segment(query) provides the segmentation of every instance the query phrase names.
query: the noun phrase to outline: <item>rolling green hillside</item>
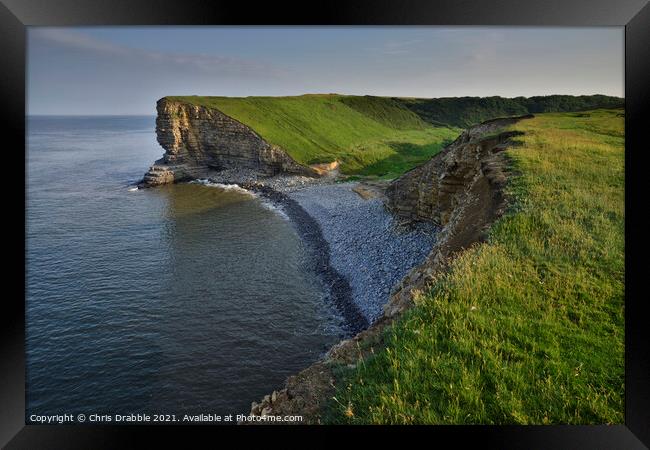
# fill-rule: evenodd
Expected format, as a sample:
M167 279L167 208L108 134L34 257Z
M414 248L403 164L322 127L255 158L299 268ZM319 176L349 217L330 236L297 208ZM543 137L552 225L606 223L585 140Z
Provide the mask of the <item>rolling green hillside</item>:
M622 98L600 95L579 96L559 95L506 98L496 96L490 97L456 97L427 99L405 98L394 99L396 103L413 112L430 124L455 126L464 128L493 118L517 115L533 114L549 112L572 112L605 108L617 108L625 106Z
M569 96L558 96L506 99L498 97L480 98L472 97L433 99L411 99L367 96L351 96L332 94L309 94L290 97L229 97L173 96L168 99L217 109L250 127L267 141L283 148L299 163L306 164L340 161L343 174L393 178L426 161L459 135L463 128L490 118L525 114L529 112L579 110L596 105L602 106L621 103L622 99L602 96L575 97Z
M384 332L384 347L350 369L341 367L328 421L339 423L513 424L583 424L624 423L624 120L622 110L599 110L590 112L542 114L512 126L526 134L518 139L521 145L505 151L515 175L508 186L510 211L493 225L487 242L474 246L459 255L415 301L416 305Z

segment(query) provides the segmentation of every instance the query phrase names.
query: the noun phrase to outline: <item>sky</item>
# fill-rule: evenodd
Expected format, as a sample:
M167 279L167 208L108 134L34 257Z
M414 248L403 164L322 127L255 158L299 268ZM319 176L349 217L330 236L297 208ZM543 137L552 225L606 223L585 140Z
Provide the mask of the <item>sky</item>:
M27 101L28 115L155 115L155 101L167 95L271 96L319 93L415 97L494 96L508 97L559 94L603 94L624 97L624 27L543 28L523 27L210 27L198 26L176 27L28 27Z

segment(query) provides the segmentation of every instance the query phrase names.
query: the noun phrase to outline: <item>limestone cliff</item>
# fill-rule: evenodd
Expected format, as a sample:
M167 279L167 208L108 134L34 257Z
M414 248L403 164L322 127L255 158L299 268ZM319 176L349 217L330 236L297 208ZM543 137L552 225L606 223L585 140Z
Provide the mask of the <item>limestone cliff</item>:
M228 169L246 169L262 176L272 176L282 173L317 176L317 172L296 162L282 149L267 142L250 128L216 109L199 106L162 97L157 103L156 133L158 142L165 150L164 156L153 165L143 178L143 185L152 186L207 176L210 172Z
M501 185L506 181L502 169L503 163L500 152L506 148L511 137L520 133L514 132L495 133L499 129L529 116L496 119L481 123L464 131L456 140L428 162L406 173L391 183L387 190L388 206L400 218L414 220L430 220L442 226L447 225L458 207L465 205L472 195L478 196L482 191L490 191L493 195L483 198L482 208L493 210L489 205L496 205Z

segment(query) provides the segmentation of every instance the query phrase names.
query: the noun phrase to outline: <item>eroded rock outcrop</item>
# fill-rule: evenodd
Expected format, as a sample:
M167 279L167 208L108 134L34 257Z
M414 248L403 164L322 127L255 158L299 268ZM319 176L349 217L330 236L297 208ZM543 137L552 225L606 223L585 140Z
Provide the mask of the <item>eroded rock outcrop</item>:
M456 140L428 162L406 173L391 183L387 189L388 207L400 218L410 220L427 220L443 226L448 224L456 210L467 203L473 195L483 197L487 189L491 193L478 207L498 214L498 208L493 207L500 202L499 195L506 176L503 173L503 159L500 154L508 145L512 137L521 133L512 131L498 133L495 131L529 116L512 118L494 119L465 130Z
M265 397L259 403L253 402L251 415L302 415L304 423L320 423L321 409L335 390L334 368L344 366L352 367L369 354L382 346L382 332L396 318L413 305L414 297L425 290L454 254L483 239L486 231L505 210L506 204L503 188L507 180L506 161L502 151L512 144L511 138L521 133L497 130L533 115L491 120L468 129L451 144L428 162L408 172L391 183L386 191L387 205L396 216L405 222L427 220L442 226L437 242L425 262L415 268L395 287L380 319L359 334L332 347L324 358L297 374L288 378L284 388Z
M157 102L156 132L158 141L165 150L164 156L153 165L143 178L143 185L152 186L208 176L211 171L218 171L226 169L245 169L263 176L271 176L284 173L308 176L319 176L316 171L298 163L281 148L267 142L250 128L216 109L164 98Z

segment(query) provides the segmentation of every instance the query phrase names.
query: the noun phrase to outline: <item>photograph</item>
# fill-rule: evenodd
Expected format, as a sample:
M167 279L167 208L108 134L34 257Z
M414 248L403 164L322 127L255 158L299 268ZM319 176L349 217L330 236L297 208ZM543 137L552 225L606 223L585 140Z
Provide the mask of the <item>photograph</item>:
M25 420L26 424L307 425L608 425L625 424L625 28L621 26L579 27L492 26L29 26L26 31L25 270Z

